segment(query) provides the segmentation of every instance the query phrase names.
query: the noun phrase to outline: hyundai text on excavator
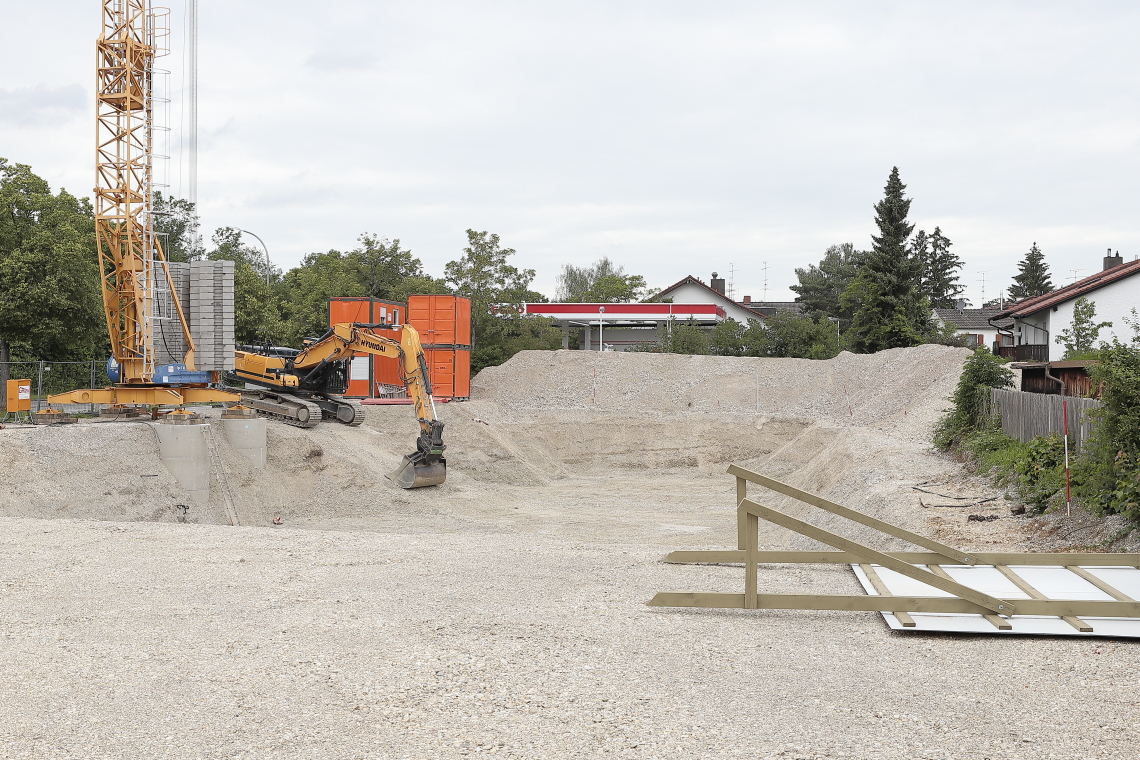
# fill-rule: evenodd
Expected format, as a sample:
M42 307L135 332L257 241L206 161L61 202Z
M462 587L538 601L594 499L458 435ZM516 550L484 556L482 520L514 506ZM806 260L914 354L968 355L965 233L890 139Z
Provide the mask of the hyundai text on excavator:
M313 427L325 418L358 427L364 420L364 409L359 403L341 396L347 389L348 362L357 352L398 358L401 374L421 429L414 453L405 456L400 466L389 477L404 489L441 484L446 478L445 446L442 441L444 422L437 420L426 361L417 330L406 324L341 323L333 326L321 338L307 339L300 350L263 347L235 351L234 371L227 374L227 380L258 386L241 390L243 404L265 415L299 427Z

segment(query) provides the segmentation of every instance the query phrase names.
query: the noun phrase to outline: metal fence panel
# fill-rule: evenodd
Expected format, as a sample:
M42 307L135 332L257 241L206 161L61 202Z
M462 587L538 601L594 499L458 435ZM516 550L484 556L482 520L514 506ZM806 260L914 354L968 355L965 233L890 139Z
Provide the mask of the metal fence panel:
M1027 442L1038 436L1047 436L1052 433L1064 433L1063 404L1067 403L1069 432L1074 449L1079 450L1092 431L1093 422L1088 417L1087 412L1101 406L1101 402L1093 399L997 389L991 389L991 402L995 413L1000 413L1004 433L1023 442Z
M84 362L22 361L0 363L0 377L5 376L3 369L7 369L7 379L30 379L32 383L32 410L37 411L48 407L46 396L83 388L101 388L112 384L107 375L105 361L93 360ZM99 412L100 404L67 404L56 407L70 413ZM0 408L6 412L6 394L0 393Z

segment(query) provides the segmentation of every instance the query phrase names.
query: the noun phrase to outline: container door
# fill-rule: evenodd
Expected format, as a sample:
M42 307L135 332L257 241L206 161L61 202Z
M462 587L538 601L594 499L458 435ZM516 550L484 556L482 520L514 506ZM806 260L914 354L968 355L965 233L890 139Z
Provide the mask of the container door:
M470 398L470 350L458 349L455 353L455 398L465 399Z
M462 297L455 297L455 337L454 341L457 346L465 346L470 347L471 343L471 308L470 299Z
M349 368L348 387L345 395L349 397L362 398L369 396L370 357L366 354L354 356L350 361Z
M452 398L455 394L455 351L451 349L430 349L425 352L428 364L433 396L441 398Z

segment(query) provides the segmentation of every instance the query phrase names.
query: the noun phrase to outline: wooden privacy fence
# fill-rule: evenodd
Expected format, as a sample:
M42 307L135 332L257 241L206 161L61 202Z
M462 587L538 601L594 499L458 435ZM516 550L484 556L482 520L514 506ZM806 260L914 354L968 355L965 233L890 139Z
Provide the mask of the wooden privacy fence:
M1026 443L1037 436L1047 436L1052 433L1062 434L1064 429L1063 404L1067 405L1069 431L1074 449L1078 451L1091 433L1093 421L1088 418L1087 412L1100 406L1102 402L1092 399L996 389L990 389L991 411L1001 416L1003 433Z

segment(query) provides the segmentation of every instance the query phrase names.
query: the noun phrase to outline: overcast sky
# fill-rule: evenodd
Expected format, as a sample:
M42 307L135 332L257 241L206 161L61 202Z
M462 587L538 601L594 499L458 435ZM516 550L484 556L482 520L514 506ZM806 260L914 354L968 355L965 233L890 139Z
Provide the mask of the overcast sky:
M1139 5L1132 3L923 3L435 2L200 0L200 204L206 236L217 226L244 227L263 237L276 264L293 267L307 252L351 248L362 231L402 240L436 277L462 251L467 227L498 232L520 266L537 269L536 288L552 296L561 264L585 265L605 255L657 286L735 269L736 295L762 298L766 261L769 299L790 299L795 267L818 261L827 245L849 241L869 248L874 205L896 164L913 200L910 217L921 228L941 227L967 265L961 278L974 302L996 295L1034 240L1040 245L1059 285L1097 271L1108 246L1131 260L1140 250L1140 223L1135 212L1140 171ZM0 51L0 156L30 165L56 187L89 196L93 182L93 80L100 0L0 1L6 33ZM187 192L181 141L185 0L170 0L172 53L159 63L171 72L171 159L165 175L175 196Z

